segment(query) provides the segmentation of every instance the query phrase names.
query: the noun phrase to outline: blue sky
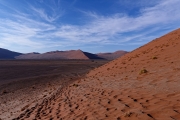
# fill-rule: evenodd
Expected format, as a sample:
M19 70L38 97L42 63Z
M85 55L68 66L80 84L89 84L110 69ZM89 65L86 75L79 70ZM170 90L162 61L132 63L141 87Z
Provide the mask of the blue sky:
M0 48L4 48L15 51L24 53L33 52L44 52L58 50L80 49L84 51L95 53L102 52L110 52L118 50L125 50L130 51L149 42L150 41L180 27L180 0L109 0L0 0Z

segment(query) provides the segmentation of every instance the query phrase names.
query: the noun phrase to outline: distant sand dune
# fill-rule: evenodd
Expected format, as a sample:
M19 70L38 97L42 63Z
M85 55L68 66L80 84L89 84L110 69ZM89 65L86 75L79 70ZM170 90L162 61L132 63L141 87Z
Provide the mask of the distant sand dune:
M41 54L36 53L32 53L24 54L14 57L17 59L82 59L86 60L91 59L103 59L112 60L122 56L127 53L129 52L123 51L117 51L113 53L106 53L94 54L86 52L79 50L71 50L69 51L54 51Z

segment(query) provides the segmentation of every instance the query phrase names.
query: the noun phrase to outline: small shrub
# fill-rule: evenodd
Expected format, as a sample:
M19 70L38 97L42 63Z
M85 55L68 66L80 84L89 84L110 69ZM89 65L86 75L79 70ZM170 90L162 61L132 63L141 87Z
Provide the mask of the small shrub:
M151 58L153 59L157 59L157 57L155 56L153 57Z
M142 69L139 74L143 74L149 72L145 69Z

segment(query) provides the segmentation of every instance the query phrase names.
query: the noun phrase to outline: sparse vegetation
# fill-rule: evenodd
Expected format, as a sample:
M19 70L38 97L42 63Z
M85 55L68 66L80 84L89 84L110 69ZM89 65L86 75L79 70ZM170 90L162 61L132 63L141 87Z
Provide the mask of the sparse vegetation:
M143 74L148 72L145 68L141 70L139 74Z
M157 57L155 56L153 56L152 59L157 59Z

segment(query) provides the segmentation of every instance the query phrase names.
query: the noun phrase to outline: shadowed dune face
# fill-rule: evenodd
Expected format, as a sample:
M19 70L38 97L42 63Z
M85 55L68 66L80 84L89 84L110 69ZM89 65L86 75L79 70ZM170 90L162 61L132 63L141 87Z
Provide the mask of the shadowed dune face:
M101 53L95 54L98 56L105 59L109 60L113 60L118 58L128 53L127 51L117 51L113 53Z
M15 56L18 56L22 54L20 53L11 51L4 49L0 48L0 59L15 59Z
M90 59L105 59L95 54L87 53L89 52L84 52L85 55Z
M100 67L93 70L84 78L74 82L63 89L61 93L53 98L48 99L47 101L42 103L40 106L36 106L35 108L30 110L30 114L26 112L20 115L17 119L50 119L71 120L75 119L80 120L80 119L87 120L153 120L169 120L173 119L176 120L180 119L180 82L179 78L180 74L180 28L151 42L125 55L118 59L112 61Z

